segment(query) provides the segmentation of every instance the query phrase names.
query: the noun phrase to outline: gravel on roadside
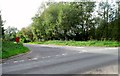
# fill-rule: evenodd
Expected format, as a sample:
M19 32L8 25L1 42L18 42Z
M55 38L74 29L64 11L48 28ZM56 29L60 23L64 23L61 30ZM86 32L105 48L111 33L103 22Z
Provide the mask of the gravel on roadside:
M118 74L118 64L112 64L104 67L102 67L95 69L94 69L90 71L88 71L82 74Z

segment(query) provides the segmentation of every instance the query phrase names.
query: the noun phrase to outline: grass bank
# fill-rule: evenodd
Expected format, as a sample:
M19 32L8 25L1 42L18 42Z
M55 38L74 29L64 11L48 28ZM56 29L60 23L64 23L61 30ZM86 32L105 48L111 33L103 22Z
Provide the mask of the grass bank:
M4 41L3 43L2 41L2 52L0 54L0 58L5 59L5 58L9 58L9 57L17 55L23 53L28 52L30 50L28 48L22 45L22 43L17 44L17 43L12 42L8 42Z
M31 42L29 43L38 44L48 44L61 45L75 46L98 46L105 47L103 46L108 47L116 47L120 46L120 43L116 41L64 41L52 40L54 41L49 41L35 42Z

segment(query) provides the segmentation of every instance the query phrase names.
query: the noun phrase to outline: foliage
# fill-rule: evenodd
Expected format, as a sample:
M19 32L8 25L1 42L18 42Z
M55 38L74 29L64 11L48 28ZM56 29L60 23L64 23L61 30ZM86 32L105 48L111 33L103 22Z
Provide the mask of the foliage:
M20 43L16 44L18 43L9 42L5 41L3 41L2 46L2 53L0 53L0 56L1 54L3 59L6 58L16 55L27 52L30 50L26 47L25 47Z
M120 43L116 42L118 41L96 41L98 40L94 41L96 40L90 41L65 41L51 40L53 41L49 41L37 42L29 42L32 44L49 44L58 45L62 45L75 46L101 46L112 47L116 47L120 46Z
M7 30L6 28L5 31L5 40L10 41L15 41L16 35L16 34L18 30L17 28L8 26Z
M21 31L18 32L17 35L18 36L20 37L20 42L26 42L33 41L33 35L31 30L28 26L28 28L22 28Z
M31 25L28 26L30 27L24 28L19 32L21 34L18 34L26 40L33 41L37 41L56 40L72 40L79 41L96 40L115 40L119 41L120 40L119 28L118 24L120 15L119 14L119 10L116 10L119 8L120 8L118 3L118 8L117 8L116 8L114 4L110 4L107 2L101 2L99 5L99 11L98 9L97 13L95 9L97 8L95 2L60 2L56 3L53 3L43 4L43 8L41 5L40 9L43 9L40 11L39 9L39 11L32 19L33 21ZM94 13L96 13L99 15L94 15Z
M1 15L1 10L0 13L0 38L4 38L4 34L3 21Z

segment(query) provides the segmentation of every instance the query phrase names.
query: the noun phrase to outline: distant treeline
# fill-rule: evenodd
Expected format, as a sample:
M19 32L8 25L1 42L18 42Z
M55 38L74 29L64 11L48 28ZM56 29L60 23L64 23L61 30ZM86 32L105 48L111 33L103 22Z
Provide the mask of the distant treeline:
M25 42L30 41L34 41L53 40L72 40L79 41L96 40L113 40L120 41L120 3L118 2L117 2L114 4L106 2L100 2L97 6L95 2L66 2L52 3L48 2L50 3L44 3L39 9L38 13L32 18L33 22L28 27L24 28L17 33L17 35Z

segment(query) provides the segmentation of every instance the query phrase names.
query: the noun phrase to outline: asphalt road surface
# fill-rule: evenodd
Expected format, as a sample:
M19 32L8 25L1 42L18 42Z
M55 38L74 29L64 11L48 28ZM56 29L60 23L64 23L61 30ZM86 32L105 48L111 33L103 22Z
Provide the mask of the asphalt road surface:
M3 74L82 74L84 72L89 71L93 69L98 68L101 66L103 66L103 67L108 65L113 64L118 62L118 48L116 47L83 47L65 46L61 46L47 45L29 44L23 44L26 46L31 50L30 52L24 55L11 59L4 61L4 63L2 65L2 70Z

